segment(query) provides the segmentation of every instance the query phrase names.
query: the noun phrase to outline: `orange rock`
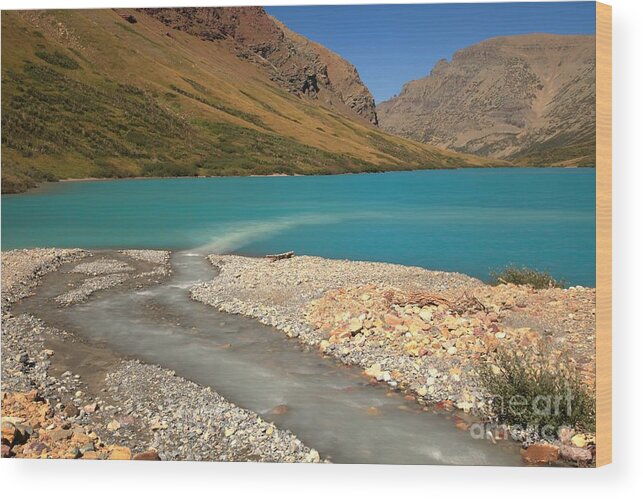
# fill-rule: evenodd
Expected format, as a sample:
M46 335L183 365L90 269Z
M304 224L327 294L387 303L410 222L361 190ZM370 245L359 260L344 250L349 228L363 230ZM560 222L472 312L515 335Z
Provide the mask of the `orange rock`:
M82 456L81 455L81 454L77 448L69 448L64 451L62 455L62 458L67 459L76 459Z
M396 315L392 314L388 313L390 314L386 314L384 318L384 322L389 325L392 326L402 325L403 323L403 319L402 319Z
M132 453L130 449L126 447L118 446L114 446L111 450L108 459L111 460L130 460L132 457Z
M281 404L276 406L271 410L271 414L278 415L282 415L288 412L289 409L287 404Z
M155 449L149 449L149 450L138 453L134 455L132 459L135 460L159 461L161 461L160 457Z
M487 333L483 338L483 342L485 346L488 351L494 351L498 348L499 343L498 339L495 338L495 336Z
M460 419L455 422L455 425L457 429L465 431L469 429L469 425L463 420Z
M559 456L559 448L551 444L543 443L541 444L534 444L523 450L521 452L523 460L528 464L533 465L537 465L550 464L558 460Z
M37 389L32 389L31 391L27 392L24 396L26 401L32 402L36 401L39 397L39 395Z

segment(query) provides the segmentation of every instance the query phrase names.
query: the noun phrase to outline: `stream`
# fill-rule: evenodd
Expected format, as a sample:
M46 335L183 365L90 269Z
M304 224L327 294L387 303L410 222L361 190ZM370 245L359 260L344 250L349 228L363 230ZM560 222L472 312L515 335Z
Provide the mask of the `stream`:
M295 433L304 443L317 449L323 458L339 463L452 464L469 465L521 465L519 446L513 443L474 439L469 432L456 428L452 413L428 410L385 385L371 386L359 367L350 367L302 346L275 329L249 318L225 314L189 298L189 289L197 283L215 278L217 272L198 251L174 252L171 259L172 275L166 282L149 288L128 290L118 289L98 293L85 303L60 309L52 303L52 297L66 289L65 278L45 279L36 296L25 300L21 308L55 324L63 324L89 341L105 345L117 352L174 370L178 375L214 389L235 404L259 413L263 418Z

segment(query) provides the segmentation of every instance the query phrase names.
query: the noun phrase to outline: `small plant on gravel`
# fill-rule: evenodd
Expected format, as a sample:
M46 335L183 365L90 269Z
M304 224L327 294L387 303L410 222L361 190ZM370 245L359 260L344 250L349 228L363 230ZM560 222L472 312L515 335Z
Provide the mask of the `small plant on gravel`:
M489 362L481 365L476 372L482 386L489 396L488 401L492 412L500 422L534 428L543 433L548 429L555 436L557 429L564 427L571 427L586 431L595 431L595 400L589 388L583 381L574 362L564 353L554 350L549 342L541 341L535 345L525 350L513 350L505 347L499 349L491 355Z
M491 272L491 282L493 285L506 284L527 285L531 286L535 289L562 288L566 285L565 280L558 280L545 271L540 271L525 267L509 266L502 270Z

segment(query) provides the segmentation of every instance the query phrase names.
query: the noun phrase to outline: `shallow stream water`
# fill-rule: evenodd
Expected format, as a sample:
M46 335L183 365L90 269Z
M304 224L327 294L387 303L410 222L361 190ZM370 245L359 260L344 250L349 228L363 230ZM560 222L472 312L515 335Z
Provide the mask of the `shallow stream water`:
M453 413L427 410L385 386L372 386L358 367L349 367L301 346L278 331L249 318L222 313L207 305L189 299L189 289L197 282L214 279L215 271L201 253L185 251L172 254L172 277L163 284L140 290L113 290L101 293L86 303L65 308L46 305L68 285L63 280L45 279L37 296L25 301L22 312L33 307L35 313L45 310L44 318L66 326L91 341L107 345L115 351L175 370L178 375L213 388L232 402L258 413L282 428L290 430L325 457L339 463L457 464L468 465L521 465L519 449L515 444L474 439L469 432L456 428Z

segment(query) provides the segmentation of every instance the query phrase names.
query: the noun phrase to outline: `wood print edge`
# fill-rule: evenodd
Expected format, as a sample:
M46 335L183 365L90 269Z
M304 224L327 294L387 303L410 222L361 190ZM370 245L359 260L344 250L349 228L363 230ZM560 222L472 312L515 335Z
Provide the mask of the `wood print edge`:
M612 343L612 229L611 225L612 213L612 88L612 10L611 6L597 2L596 7L596 440L596 467L611 463L612 459Z

